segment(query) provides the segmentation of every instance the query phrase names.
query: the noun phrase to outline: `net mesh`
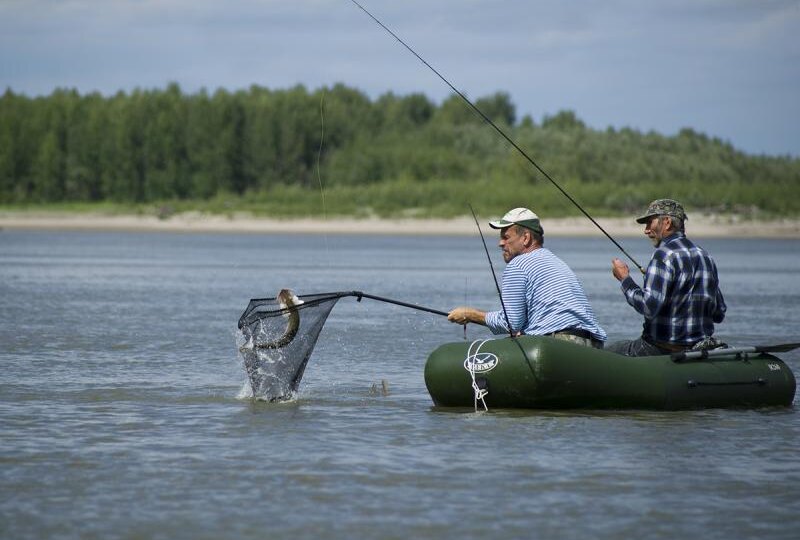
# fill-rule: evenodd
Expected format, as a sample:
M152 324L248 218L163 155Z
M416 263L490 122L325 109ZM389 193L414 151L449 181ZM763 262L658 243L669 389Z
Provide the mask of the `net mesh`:
M238 324L241 334L241 344L240 349L253 397L270 401L279 401L289 399L297 389L322 328L330 312L338 300L344 295L340 293L326 293L306 295L299 297L287 290L282 290L276 298L251 299Z

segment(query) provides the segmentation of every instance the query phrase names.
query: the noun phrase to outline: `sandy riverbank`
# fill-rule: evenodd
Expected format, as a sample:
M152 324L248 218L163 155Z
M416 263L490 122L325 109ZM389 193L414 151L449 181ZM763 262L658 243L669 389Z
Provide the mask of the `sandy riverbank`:
M457 235L475 235L477 230L471 216L445 220L415 219L362 219L342 218L286 220L258 218L243 215L234 217L193 213L181 214L164 219L143 215L112 215L81 213L8 212L0 212L0 230L65 230L195 232L287 234L349 234L356 233L422 235L434 234ZM691 216L686 226L690 237L800 238L800 220L745 221L723 216ZM573 218L542 219L546 236L594 236L602 234L587 218ZM597 222L611 235L617 237L628 237L642 235L642 227L629 218L597 218ZM491 231L483 218L481 224L484 234Z

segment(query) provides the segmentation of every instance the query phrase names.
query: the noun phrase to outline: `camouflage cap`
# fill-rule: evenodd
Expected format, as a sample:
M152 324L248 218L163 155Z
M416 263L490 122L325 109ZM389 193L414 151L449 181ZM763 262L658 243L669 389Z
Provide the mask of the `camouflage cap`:
M655 216L661 216L665 215L675 217L685 221L688 219L682 205L676 201L671 199L658 199L649 204L646 213L637 218L635 222L642 224L646 223L649 219Z

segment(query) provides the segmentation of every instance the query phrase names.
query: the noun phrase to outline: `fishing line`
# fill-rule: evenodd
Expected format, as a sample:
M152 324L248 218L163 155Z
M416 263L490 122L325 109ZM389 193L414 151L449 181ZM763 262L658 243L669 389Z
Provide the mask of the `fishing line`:
M489 264L491 272L500 301L501 306L509 331L510 336L514 338L514 331L511 325L504 303L501 291L491 259L486 242L476 216L476 214L470 203L469 207L478 229Z
M350 1L393 37L435 74L454 92L475 112L515 149L573 204L644 274L644 269L600 224L586 212L580 204L572 197L543 169L514 141L470 100L437 70L396 34L359 3L355 0Z
M323 215L323 222L327 224L327 213L325 195L321 174L321 158L323 150L325 129L324 131L324 101L325 93L323 88L320 100L320 141L318 149L316 165L316 170L321 196ZM326 256L328 261L328 266L331 267L330 255L328 243L327 227L324 227L324 239L326 252Z
M464 298L464 306L468 305L467 296L468 298L468 278L465 277ZM466 341L467 337L467 322L464 322L463 327L464 340Z

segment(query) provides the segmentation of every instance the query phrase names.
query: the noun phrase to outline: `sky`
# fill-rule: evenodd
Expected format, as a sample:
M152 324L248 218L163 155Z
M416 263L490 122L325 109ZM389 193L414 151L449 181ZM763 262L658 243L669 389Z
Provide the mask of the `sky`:
M563 110L571 110L592 129L628 128L670 136L686 127L720 139L749 154L800 157L800 0L357 0L471 100L501 92L508 92L520 118L528 114L536 123ZM0 0L0 89L31 96L48 95L57 87L110 95L122 90L163 88L176 81L184 92L248 89L252 84L280 90L301 84L310 90L342 83L375 98L389 91L399 95L420 92L439 103L452 93L448 86L349 0Z

